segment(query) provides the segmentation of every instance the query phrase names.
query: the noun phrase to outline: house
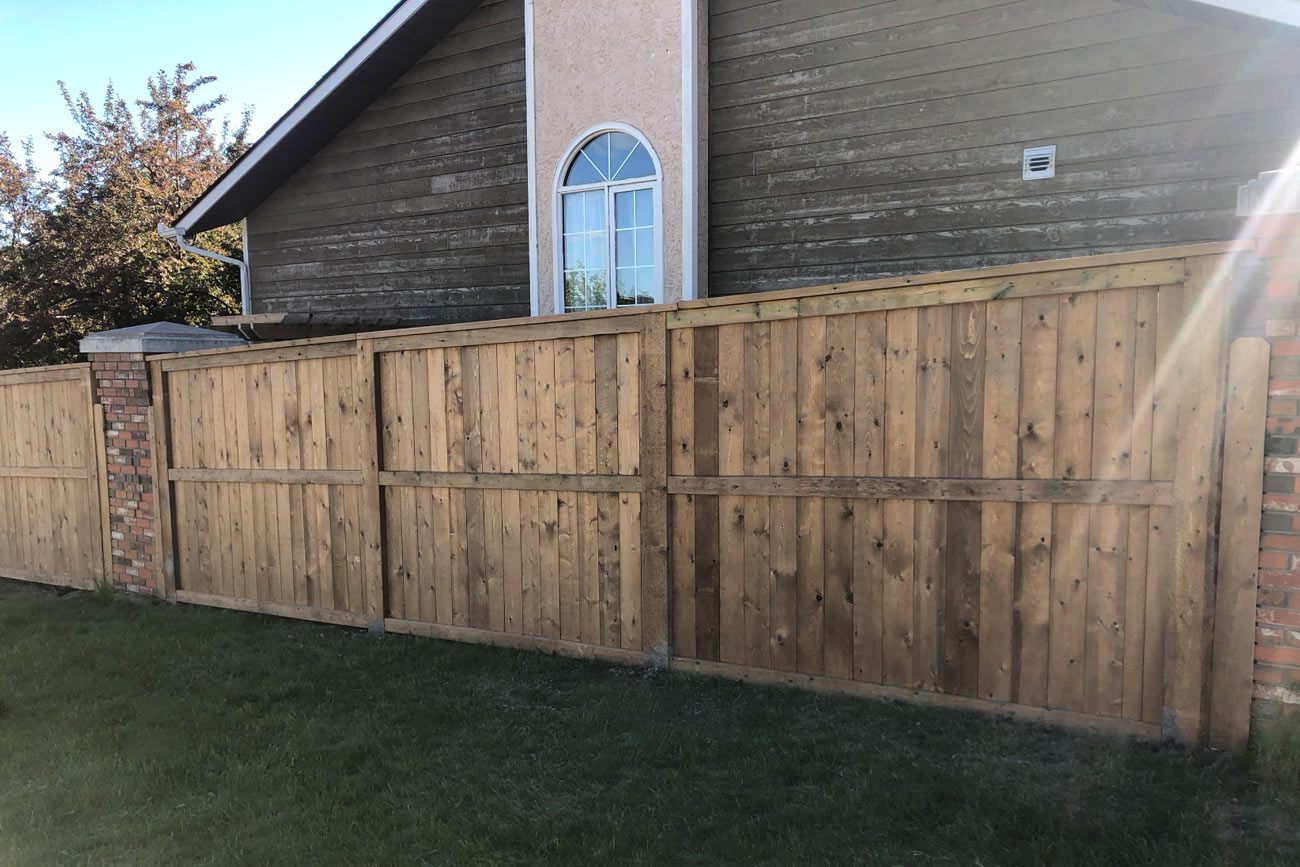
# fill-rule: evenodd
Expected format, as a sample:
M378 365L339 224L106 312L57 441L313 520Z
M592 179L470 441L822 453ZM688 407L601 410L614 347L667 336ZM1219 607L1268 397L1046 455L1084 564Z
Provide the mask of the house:
M1286 0L610 0L403 0L176 222L181 237L243 220L248 289L243 316L222 321L263 337L573 311L1227 238L1238 234L1234 192L1245 182L1284 163L1300 136L1300 12Z

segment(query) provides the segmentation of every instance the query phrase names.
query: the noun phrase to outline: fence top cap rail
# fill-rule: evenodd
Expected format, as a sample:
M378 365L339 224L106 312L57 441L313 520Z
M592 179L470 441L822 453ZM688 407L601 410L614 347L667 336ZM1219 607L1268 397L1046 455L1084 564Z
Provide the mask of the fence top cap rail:
M680 302L675 306L679 311L723 306L751 305L825 295L844 294L873 290L895 289L992 278L1161 261L1250 251L1256 247L1252 239L1152 248L1091 256L1041 260L992 267L885 277L755 293L751 293Z
M305 346L356 343L363 340L387 340L404 337L415 337L522 326L539 327L557 323L569 324L576 321L610 319L670 312L676 308L676 304L658 304L572 314L561 314L533 317L519 317L432 326L424 326L342 335L258 343L232 348L192 352L163 354L149 357L151 361L162 361L208 357L226 357L238 354L290 349Z
M73 374L88 370L91 365L87 362L80 363L0 370L0 379L15 379L20 380L25 376L32 376L65 372Z
M356 343L362 340L386 340L490 329L607 319L724 306L757 305L769 302L871 290L914 287L988 278L1170 260L1254 250L1253 240L1221 242L1153 248L1083 257L1042 260L995 267L899 276L680 302L577 313L480 321L251 344L230 348L151 356L150 361L165 361L181 358L228 357L244 353L254 357L258 353L307 346Z

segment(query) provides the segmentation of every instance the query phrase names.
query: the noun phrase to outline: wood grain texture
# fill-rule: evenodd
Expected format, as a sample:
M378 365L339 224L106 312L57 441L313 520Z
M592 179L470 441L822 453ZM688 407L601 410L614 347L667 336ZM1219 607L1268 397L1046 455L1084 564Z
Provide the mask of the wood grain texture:
M1001 264L1138 247L1234 238L1239 228L1233 214L1235 187L1286 160L1300 116L1300 62L1289 40L1271 40L1169 14L1165 4L1118 4L1097 0L1064 4L1027 0L1010 7L996 0L775 3L739 6L714 0L710 22L710 293L717 298L776 288ZM1063 158L1054 179L1028 185L1020 180L1020 159L1026 142L1058 142Z
M420 323L465 322L528 313L527 205L523 1L482 4L307 162L248 216L254 311L356 316L358 321Z
M88 364L7 372L0 379L0 505L0 571L15 578L60 586L93 587L107 579L111 546L106 549L107 477L99 471L104 460L102 418L93 399L92 373Z
M1267 414L1267 389L1270 346L1259 337L1235 340L1230 350L1227 392L1222 491L1222 516L1219 535L1218 582L1215 599L1214 640L1209 743L1213 748L1240 751L1247 747L1250 731L1251 684L1254 659L1253 635L1258 587L1258 543L1261 519L1265 419Z

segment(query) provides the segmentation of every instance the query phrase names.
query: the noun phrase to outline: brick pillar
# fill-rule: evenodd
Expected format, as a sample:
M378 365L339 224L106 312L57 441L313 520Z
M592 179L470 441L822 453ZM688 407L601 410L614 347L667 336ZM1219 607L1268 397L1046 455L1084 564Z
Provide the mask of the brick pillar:
M143 352L89 354L96 388L96 399L104 411L105 438L111 544L111 580L115 588L152 595L161 595L163 591L161 564L157 549L156 518L156 493L152 476L153 458L149 420L149 408L152 401L148 367Z
M1300 714L1300 172L1293 170L1266 174L1242 190L1241 214L1250 217L1248 232L1255 237L1261 268L1262 293L1253 299L1248 317L1255 329L1261 329L1271 345L1264 488L1252 715L1255 721L1267 721Z
M165 595L162 557L159 548L158 495L153 477L154 459L150 414L152 399L149 365L146 360L149 355L218 349L245 345L246 341L234 335L170 323L155 323L89 335L80 342L81 352L89 357L95 381L96 399L104 410L105 438L111 544L111 581L117 589L157 596Z

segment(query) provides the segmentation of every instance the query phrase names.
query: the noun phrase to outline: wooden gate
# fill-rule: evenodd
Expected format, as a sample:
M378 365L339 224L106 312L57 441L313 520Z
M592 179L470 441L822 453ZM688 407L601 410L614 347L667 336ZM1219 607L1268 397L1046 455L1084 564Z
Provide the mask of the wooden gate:
M102 414L93 401L90 365L79 365L0 372L0 577L90 589L105 581L107 552L106 492Z

